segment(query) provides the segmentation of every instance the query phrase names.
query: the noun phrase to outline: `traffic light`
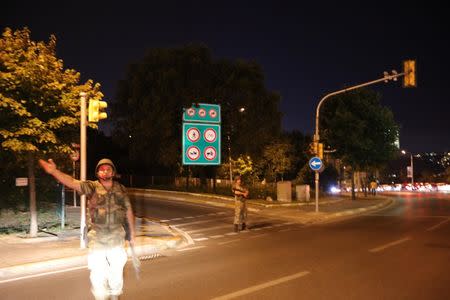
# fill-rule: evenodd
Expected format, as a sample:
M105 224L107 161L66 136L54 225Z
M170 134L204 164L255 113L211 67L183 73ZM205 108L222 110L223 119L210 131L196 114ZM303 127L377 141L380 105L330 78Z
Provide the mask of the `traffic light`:
M106 108L107 106L107 102L103 101L90 99L89 102L89 107L88 118L89 122L98 122L103 119L107 118L107 113L105 112L101 112L101 110Z
M407 60L403 62L404 70L404 79L403 86L406 87L416 87L416 75L415 60Z
M321 159L323 159L323 145L322 143L318 143L317 154L317 156Z
M318 143L316 142L311 142L309 146L309 150L310 154L316 155L317 154L318 146L317 148Z

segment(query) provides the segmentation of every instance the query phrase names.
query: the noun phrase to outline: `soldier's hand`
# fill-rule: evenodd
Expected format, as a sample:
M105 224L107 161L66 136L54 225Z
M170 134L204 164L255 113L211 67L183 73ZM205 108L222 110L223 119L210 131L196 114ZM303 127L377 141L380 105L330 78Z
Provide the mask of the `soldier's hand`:
M56 165L53 161L52 159L47 160L49 161L45 161L41 159L39 161L40 166L44 169L45 172L51 175L57 170L57 166Z

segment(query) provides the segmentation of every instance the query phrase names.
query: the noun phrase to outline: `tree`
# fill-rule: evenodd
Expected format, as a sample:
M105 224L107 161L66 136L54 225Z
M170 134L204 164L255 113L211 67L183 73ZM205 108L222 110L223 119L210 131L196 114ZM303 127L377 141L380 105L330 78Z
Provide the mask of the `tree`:
M267 167L268 172L274 174L275 179L278 174L281 175L281 180L284 181L284 174L289 171L292 167L294 162L294 156L293 154L294 150L291 144L284 142L275 142L277 143L270 144L265 147L263 153L263 157L264 163Z
M31 219L30 224L30 236L36 236L37 230L36 195L34 168L35 156L40 153L51 153L58 155L70 152L70 143L75 141L75 135L80 118L79 107L79 93L83 91L87 93L90 98L101 99L103 95L99 92L99 85L89 80L84 84L80 85L80 74L71 69L64 69L62 60L56 57L56 38L52 34L48 42L36 42L31 40L31 31L27 28L14 31L6 27L0 40L0 141L3 150L13 153L18 160L27 164L28 168Z
M179 48L166 49L158 48L149 50L141 61L130 65L125 79L119 83L116 102L112 109L113 118L116 120L114 136L129 149L129 156L135 167L134 171L174 173L178 170L181 158L181 128L183 108L189 107L194 103L209 103L222 104L222 151L228 146L226 140L227 133L232 143L232 157L237 157L241 154L250 155L260 154L263 147L272 137L280 132L281 121L278 109L279 96L264 87L264 77L261 67L255 63L243 61L214 60L210 51L205 45L190 45ZM238 107L246 107L245 114L239 114Z
M366 171L381 167L392 159L398 151L396 144L399 134L399 128L394 119L392 111L389 108L381 106L380 101L381 96L373 91L366 89L359 89L354 91L339 95L331 99L326 103L320 116L320 122L322 130L321 137L331 148L336 150L335 155L342 160L344 164L351 166L352 172L359 171ZM352 180L352 197L355 198L354 189L354 183Z

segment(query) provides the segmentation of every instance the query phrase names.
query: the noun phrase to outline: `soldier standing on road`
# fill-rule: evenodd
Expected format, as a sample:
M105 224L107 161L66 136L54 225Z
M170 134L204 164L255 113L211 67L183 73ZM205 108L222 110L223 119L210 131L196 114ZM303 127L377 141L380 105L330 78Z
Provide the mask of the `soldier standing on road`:
M246 228L247 211L246 198L248 198L248 189L242 186L242 180L241 176L236 176L234 183L233 182L232 190L235 197L235 206L234 229L235 232L239 232L239 228L241 224L241 230L245 230Z
M97 181L79 181L60 171L51 158L47 161L39 160L41 167L49 174L66 186L75 190L82 195L86 195L88 199L87 210L88 230L88 265L90 272L91 290L96 299L117 299L122 292L123 284L123 269L127 259L127 254L124 247L125 241L124 223L128 222L130 237L130 244L134 244L135 235L134 222L134 217L128 196L124 187L113 179L117 171L112 161L104 158L97 163L96 170Z

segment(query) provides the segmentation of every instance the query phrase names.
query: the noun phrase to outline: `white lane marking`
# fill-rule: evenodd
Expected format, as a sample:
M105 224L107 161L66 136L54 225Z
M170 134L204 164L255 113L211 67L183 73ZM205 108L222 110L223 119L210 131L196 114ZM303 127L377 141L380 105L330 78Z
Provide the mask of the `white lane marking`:
M267 235L268 234L264 233L262 234L255 235L248 237L251 238L255 238Z
M187 219L193 219L195 217L193 216L188 216L183 218Z
M55 274L66 272L83 269L87 269L87 266L78 266L80 267L75 267L62 270L46 272L32 275L29 275L18 277L0 281L0 284L5 283L22 280L32 278L38 277Z
M174 218L170 220L172 221L182 220L184 218L178 217L180 218Z
M292 280L308 275L311 272L307 271L304 271L291 275L283 277L270 281L257 285L253 286L231 293L217 297L216 297L211 300L226 300L235 298L239 297L267 288Z
M160 220L160 222L169 222L171 220L167 219L163 219L165 220Z
M233 239L235 240L231 240L223 242L218 243L218 245L222 245L238 241L240 241L240 239Z
M432 231L438 228L442 225L450 221L450 218L446 218L448 219L444 220L437 224L427 229L426 231Z
M213 222L219 220L223 220L228 218L232 218L230 217L221 217L223 218L211 219L198 221L183 223L179 223L175 225L180 226L185 226L189 225L200 224L204 223Z
M374 253L382 251L390 247L400 244L409 240L411 240L411 238L410 237L406 237L404 238L390 243L374 248L368 251Z
M210 238L203 237L201 238L194 238L193 240L197 242L208 240Z
M193 247L181 249L175 250L179 252L194 250L206 247L207 246L195 246L197 247Z
M187 231L186 232L190 234L195 233L206 231L208 231L218 229L224 228L228 228L232 225L227 224L226 225L222 225L213 227L205 228L195 230Z
M224 234L227 236L238 235L238 233L236 232L232 232Z
M222 235L213 235L215 236L210 236L210 238L216 239L221 238L226 236Z

